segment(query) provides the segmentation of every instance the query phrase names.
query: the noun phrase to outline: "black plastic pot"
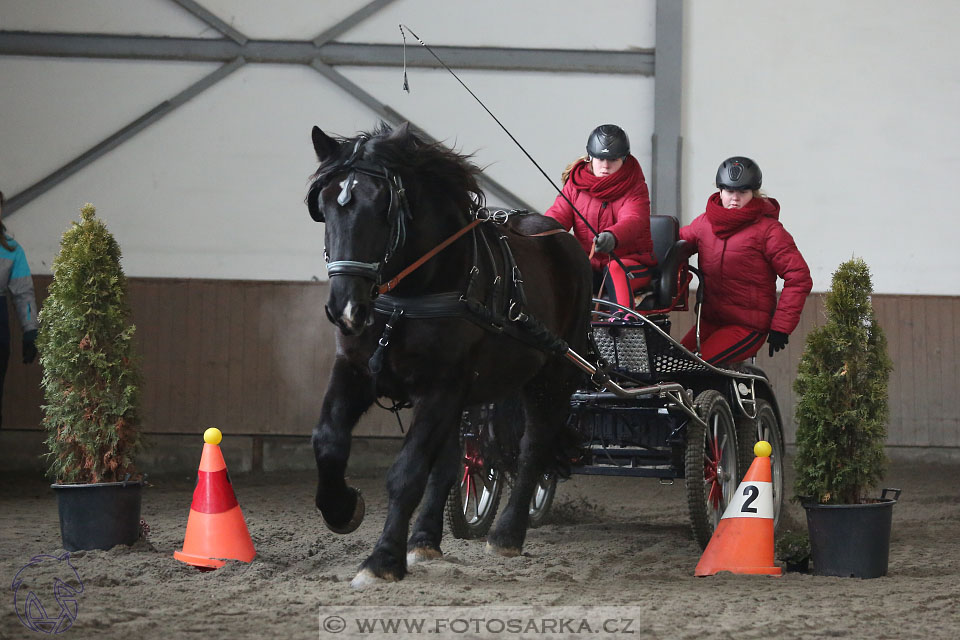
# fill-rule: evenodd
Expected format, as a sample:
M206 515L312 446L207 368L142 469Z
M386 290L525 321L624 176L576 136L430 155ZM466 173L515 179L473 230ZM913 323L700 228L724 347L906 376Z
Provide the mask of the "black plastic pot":
M54 484L50 486L57 495L61 534L63 548L69 551L100 549L109 549L119 544L132 545L138 540L140 533L140 518L142 481L136 482L128 481L113 483L78 484Z
M845 505L824 505L805 502L814 574L824 576L874 578L886 575L888 567L889 548L893 506L899 498L900 489L885 489L880 499L872 503ZM888 491L896 494L892 499L887 497Z

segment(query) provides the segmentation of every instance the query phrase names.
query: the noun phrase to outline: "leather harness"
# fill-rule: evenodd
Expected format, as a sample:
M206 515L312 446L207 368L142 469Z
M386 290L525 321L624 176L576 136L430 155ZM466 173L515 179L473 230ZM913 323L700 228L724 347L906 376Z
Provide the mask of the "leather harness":
M325 175L327 180L347 170L347 178L342 182L338 202L342 207L350 202L358 173L385 180L390 190L390 201L387 216L391 226L390 239L384 258L374 263L345 260L330 261L324 248L329 278L345 275L364 277L375 282L373 307L375 312L390 316L369 363L371 372L375 375L382 369L382 361L392 333L401 317L416 319L455 317L467 319L488 331L507 335L534 348L558 355L566 354L568 344L527 313L522 275L512 253L507 236L499 228L513 216L530 214L524 210L489 210L484 207L475 207L470 222L386 282L382 282L381 271L386 262L406 242L407 224L413 218L400 175L387 168L362 159L362 148L367 139L359 138L348 160ZM399 282L467 233L471 233L473 242L473 263L462 290L416 296L389 295ZM492 278L491 285L483 299L479 295L482 284L477 280L487 264ZM565 232L561 229L553 229L525 237L542 237Z

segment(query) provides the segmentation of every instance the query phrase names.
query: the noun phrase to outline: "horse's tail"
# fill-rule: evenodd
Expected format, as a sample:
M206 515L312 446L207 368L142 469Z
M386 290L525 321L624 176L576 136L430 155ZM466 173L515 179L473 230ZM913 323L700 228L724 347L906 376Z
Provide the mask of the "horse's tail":
M492 409L492 417L491 421L493 434L491 445L491 451L484 451L485 456L493 461L494 465L512 475L517 472L520 449L520 443L526 422L522 399L519 394L513 394L497 401Z
M570 477L573 464L584 456L583 439L581 434L575 427L570 418L563 424L558 426L553 433L553 458L548 460L545 472L564 479Z

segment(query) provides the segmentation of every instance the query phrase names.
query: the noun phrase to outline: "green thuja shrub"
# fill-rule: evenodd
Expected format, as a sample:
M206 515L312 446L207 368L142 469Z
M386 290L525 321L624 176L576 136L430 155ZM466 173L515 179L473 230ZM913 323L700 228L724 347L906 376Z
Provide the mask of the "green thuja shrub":
M892 368L883 331L877 323L871 301L872 283L869 268L862 259L853 259L840 265L833 275L831 290L826 297L826 323L808 334L794 387L799 397L795 415L797 424L797 447L795 492L798 497L826 504L855 504L865 500L867 492L881 480L885 469L886 458L884 449L888 416L888 379Z
M60 252L53 262L53 279L39 317L38 348L43 369L44 413L50 477L60 483L88 483L121 481L134 472L134 456L138 447L139 372L133 353L134 326L129 323L130 310L126 297L126 279L120 265L121 254L118 244L102 222L95 217L95 208L88 203L81 209L81 222L73 224L63 235Z

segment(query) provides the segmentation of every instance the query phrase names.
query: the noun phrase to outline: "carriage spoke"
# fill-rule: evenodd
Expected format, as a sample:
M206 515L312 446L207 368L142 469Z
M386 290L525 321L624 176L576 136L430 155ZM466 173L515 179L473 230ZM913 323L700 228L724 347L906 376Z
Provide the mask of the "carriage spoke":
M718 482L714 482L710 488L710 492L708 496L708 501L713 507L713 511L719 511L721 502L722 493L721 486Z
M704 483L707 490L707 505L715 512L720 511L724 498L724 492L723 481L726 474L723 457L726 446L727 435L721 432L720 416L716 415L711 421L704 461Z
M463 496L464 496L462 508L464 516L467 517L468 511L469 511L472 482L472 478L469 474L469 470L465 473L465 478L461 485L463 489Z
M483 493L482 485L478 480L477 476L472 477L471 490L471 494L468 500L472 505L471 517L471 521L477 520L481 512L481 501Z
M483 487L486 492L491 493L494 488L495 479L492 471L483 476Z

